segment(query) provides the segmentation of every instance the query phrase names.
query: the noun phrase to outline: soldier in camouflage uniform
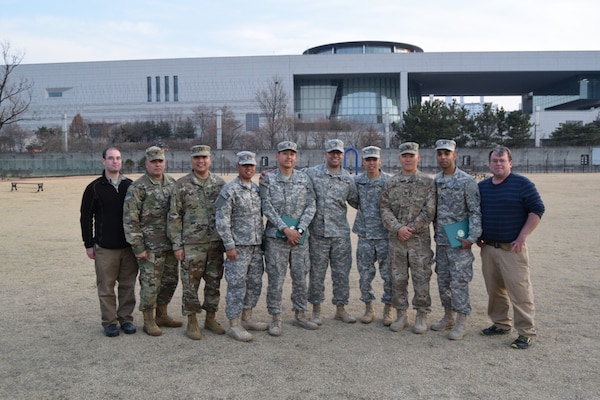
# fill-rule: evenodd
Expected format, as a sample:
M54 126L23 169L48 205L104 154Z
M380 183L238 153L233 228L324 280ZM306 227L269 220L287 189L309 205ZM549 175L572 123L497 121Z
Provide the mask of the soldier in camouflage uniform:
M429 288L432 273L433 253L431 249L430 226L435 216L436 208L436 192L434 179L418 170L419 155L417 143L407 142L400 145L400 161L402 168L401 172L391 178L380 197L380 206L382 221L389 233L389 263L392 282L392 302L398 313L396 321L389 326L392 331L401 331L407 324L408 294L407 286L410 272L415 293L412 303L417 312L416 320L412 332L421 334L427 331L426 316L430 312L431 300Z
M198 324L196 315L203 309L207 311L204 328L219 334L225 334L225 330L215 318L215 314L218 308L220 293L220 282L223 275L223 243L216 230L215 221L216 210L215 204L221 190L225 184L224 180L210 172L211 159L210 146L196 145L191 148L192 172L177 180L171 200L168 218L168 236L171 241L175 256L181 263L181 279L183 288L182 311L188 317L187 336L194 340L200 340L202 336ZM204 291L204 301L201 307L198 295L198 291L202 278L205 282Z
M292 324L311 330L317 329L318 325L309 320L305 316L307 297L306 277L309 269L309 241L305 239L308 234L307 229L315 214L316 204L312 183L309 177L304 173L293 169L297 159L297 144L288 140L278 144L276 157L279 168L265 175L260 182L260 192L262 203L262 210L267 219L265 234L266 238L265 249L266 270L268 277L267 300L267 308L273 319L268 331L271 336L280 336L282 332L281 314L283 310L282 293L285 276L289 264L292 286L292 309L296 313ZM283 220L284 216L298 222L291 225Z
M372 282L376 274L375 262L378 262L380 275L384 282L384 292L381 300L384 304L384 313L383 324L388 327L393 321L391 302L391 281L388 268L388 233L381 221L379 205L379 197L391 175L381 171L380 147L369 146L362 149L362 161L365 171L355 177L359 200L359 205L352 231L358 236L358 242L356 252L357 265L360 277L361 301L365 302L365 313L361 319L361 323L371 323L376 317L373 304L375 297L372 287Z
M146 158L145 163L146 173L129 186L123 208L123 222L126 239L131 245L139 266L140 298L139 308L144 317L143 331L152 336L160 336L162 332L159 326L176 327L182 326L181 322L172 319L167 313L167 306L170 302L176 289L178 281L178 263L171 248L171 243L168 239L166 230L168 209L175 179L164 173L166 162L164 150L159 147L153 146L146 150ZM156 308L156 320L153 314Z
M310 275L308 300L313 306L312 320L319 325L322 323L320 312L322 303L325 297L325 278L328 266L331 265L331 272L333 284L333 295L332 302L336 307L335 319L348 323L353 323L357 320L344 309L349 299L349 276L352 263L352 253L350 237L350 229L347 219L347 202L354 208L358 208L358 194L353 178L343 167L344 145L340 139L332 139L325 142L325 164L318 165L304 170L313 182L317 203L317 211L314 219L309 228L310 232Z
M452 328L447 337L452 340L461 340L466 332L466 319L471 310L468 284L473 278L472 264L474 259L471 247L482 234L481 221L480 196L478 186L473 177L456 167L456 143L452 140L441 139L436 142L436 156L438 164L442 169L435 177L437 192L437 213L434 225L435 229L434 236L436 243L436 269L439 292L442 305L445 310L444 318L433 324L430 328L437 331ZM452 248L444 229L445 225L456 223L468 219L468 236L464 238L456 238L462 245L457 248Z
M223 242L227 257L224 263L225 278L227 282L226 314L231 324L226 333L231 337L242 342L252 341L253 337L246 329L253 330L266 330L268 326L264 323L253 321L252 316L252 310L256 305L261 293L264 268L261 246L263 234L263 219L261 209L261 202L258 185L251 180L256 171L256 157L254 153L247 151L238 152L238 176L223 187L216 204L216 228ZM242 320L240 326L240 316Z

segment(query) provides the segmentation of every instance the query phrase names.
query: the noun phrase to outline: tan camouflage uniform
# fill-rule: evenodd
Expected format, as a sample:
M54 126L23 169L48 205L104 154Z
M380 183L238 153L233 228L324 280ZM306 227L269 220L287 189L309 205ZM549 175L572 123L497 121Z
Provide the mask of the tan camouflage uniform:
M126 239L131 245L135 255L147 251L147 259L138 259L140 290L140 311L153 311L157 305L166 305L170 303L178 283L178 263L174 256L170 241L167 236L167 215L172 191L175 184L175 179L168 175L164 174L162 180L157 180L146 173L129 186L123 208L123 222Z

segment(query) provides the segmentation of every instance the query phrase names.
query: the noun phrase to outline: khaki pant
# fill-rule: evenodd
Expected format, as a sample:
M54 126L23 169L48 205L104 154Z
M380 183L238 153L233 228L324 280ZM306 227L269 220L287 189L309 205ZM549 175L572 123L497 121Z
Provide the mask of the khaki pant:
M512 303L514 318L514 326L519 335L530 337L536 336L536 330L534 321L535 315L535 310L533 298L533 290L530 278L530 270L527 246L523 245L523 250L519 253L508 251L485 244L481 249L482 270L489 298L488 305L488 314L493 323L499 328L507 329L512 327L512 320L508 315L509 308Z
M97 288L100 306L103 327L117 323L132 322L133 318L132 314L134 310L136 302L135 293L135 286L138 270L138 266L134 255L131 248L117 249L108 249L95 246L95 266L97 282ZM115 294L115 284L117 284L118 298L118 307L117 304L117 297Z

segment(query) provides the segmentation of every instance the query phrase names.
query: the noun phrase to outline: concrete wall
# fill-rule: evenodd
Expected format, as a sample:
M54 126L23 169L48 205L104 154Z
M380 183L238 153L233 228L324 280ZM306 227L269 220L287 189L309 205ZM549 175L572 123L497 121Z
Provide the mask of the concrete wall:
M0 154L0 178L17 178L51 176L88 175L96 175L102 171L101 153L12 153L10 154ZM515 172L532 173L571 172L600 172L600 165L592 165L592 147L566 147L562 148L548 147L546 148L536 148L514 149L513 154L513 168ZM489 149L459 149L457 163L461 168L475 172L488 172L487 162ZM213 151L212 170L218 173L235 172L236 151ZM168 172L175 173L191 171L189 151L171 151L167 152ZM315 150L300 150L298 156L297 168L323 163L323 151ZM382 168L393 173L399 170L398 152L395 148L382 151ZM422 160L420 166L423 171L434 173L437 169L434 149L421 149ZM135 164L133 169L123 169L127 173L142 171L136 167L144 156L144 151L123 151L122 155L123 161L131 160ZM258 151L254 150L260 163L263 156L268 158L267 168L276 168L275 151L263 150ZM357 164L354 152L346 152L346 167L353 173ZM589 155L589 166L582 167L581 163L581 155ZM470 158L470 166L462 166L465 155ZM357 163L360 167L360 158ZM258 170L262 169L259 164Z

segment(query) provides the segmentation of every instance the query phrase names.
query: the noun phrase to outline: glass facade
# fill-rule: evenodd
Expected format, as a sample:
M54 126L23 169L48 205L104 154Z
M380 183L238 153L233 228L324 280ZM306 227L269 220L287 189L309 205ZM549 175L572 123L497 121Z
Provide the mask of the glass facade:
M584 102L587 100L600 100L600 75L593 74L589 75L582 75L572 79L561 82L551 87L535 92L534 92L532 108L534 111L538 106L542 110L553 108L556 109L573 109L584 108L589 104L597 104L597 102Z
M353 120L369 124L391 123L400 119L400 81L399 76L369 76L362 75L358 76L324 78L294 77L294 112L299 119L304 121L329 120L333 119L348 120Z

